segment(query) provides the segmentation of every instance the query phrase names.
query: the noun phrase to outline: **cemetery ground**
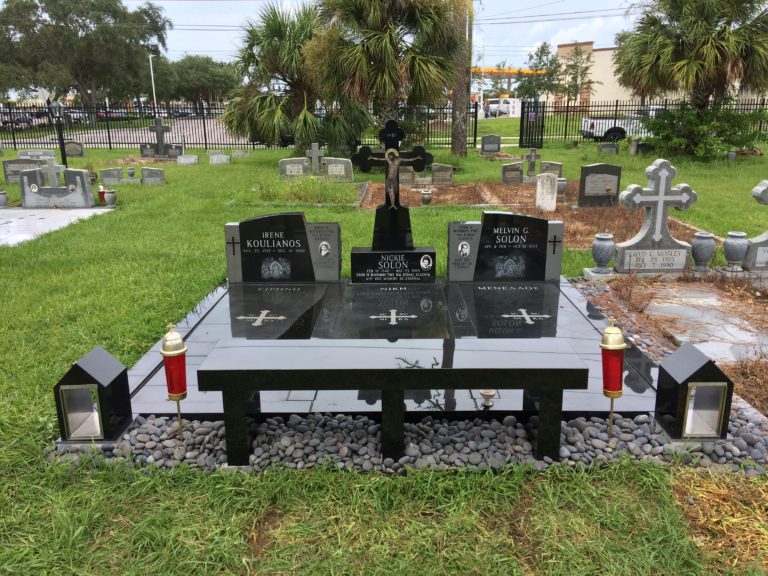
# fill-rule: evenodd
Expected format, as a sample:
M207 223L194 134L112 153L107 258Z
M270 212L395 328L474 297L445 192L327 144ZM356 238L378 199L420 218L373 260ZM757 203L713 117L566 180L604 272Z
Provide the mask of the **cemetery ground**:
M330 184L315 178L280 180L276 163L287 151L260 150L228 166L162 164L169 182L163 186L117 186L119 209L14 247L0 247L0 316L2 393L0 404L0 572L12 574L344 573L355 574L758 574L768 570L768 480L678 465L665 466L623 460L601 468L551 467L543 473L517 466L496 474L485 470L415 471L395 477L333 470L273 470L253 476L224 470L209 474L181 467L170 470L105 464L98 456L73 464L47 462L43 452L58 435L51 388L72 363L98 343L129 367L164 334L166 323L180 319L226 277L222 230L224 223L275 212L302 210L310 221L339 221L345 248L368 245L374 215L355 206L362 181L382 181L381 173L355 175L356 184ZM768 228L764 211L756 210L748 192L766 173L767 160L753 157L704 165L671 158L680 177L699 193L699 202L686 212L672 211L672 216L722 237L730 230L743 230L753 237ZM411 214L416 242L438 248L438 274L444 276L448 221L480 219L480 208L414 204ZM600 156L591 147L543 149L544 160L563 161L567 178L577 180L580 165L603 161L623 164L622 185L645 184L644 170L654 157ZM435 161L457 164L456 183L500 181L501 163L476 156L461 160L435 150ZM75 167L108 168L138 151L90 151L69 163ZM567 239L563 273L571 278L593 264L588 250L570 248ZM612 220L603 217L585 235L604 231ZM18 186L6 185L11 205L19 204ZM342 275L349 276L349 260L345 257Z

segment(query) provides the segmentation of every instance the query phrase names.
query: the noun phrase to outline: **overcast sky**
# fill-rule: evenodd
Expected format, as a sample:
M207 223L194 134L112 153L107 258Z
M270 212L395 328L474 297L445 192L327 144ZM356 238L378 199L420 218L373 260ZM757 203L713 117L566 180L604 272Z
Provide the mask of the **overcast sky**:
M615 33L632 27L635 16L626 14L630 3L626 0L522 0L513 3L508 0L474 0L475 15L473 63L492 67L504 59L511 67L523 67L526 63L528 54L539 44L546 41L553 45L575 41L594 41L596 48L613 46ZM242 41L242 29L249 20L257 20L259 12L270 0L152 0L164 9L166 15L174 23L174 30L169 32L167 57L175 61L189 54L207 55L217 60L232 60ZM134 9L143 2L139 0L122 0L129 8ZM272 0L288 6L299 4L298 0Z

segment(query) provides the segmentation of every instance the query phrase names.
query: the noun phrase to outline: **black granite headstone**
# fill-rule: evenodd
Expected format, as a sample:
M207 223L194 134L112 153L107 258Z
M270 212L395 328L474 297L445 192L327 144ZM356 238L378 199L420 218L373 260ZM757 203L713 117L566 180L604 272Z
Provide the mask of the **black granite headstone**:
M578 205L582 207L609 206L615 205L620 191L621 166L600 163L582 166L581 171Z

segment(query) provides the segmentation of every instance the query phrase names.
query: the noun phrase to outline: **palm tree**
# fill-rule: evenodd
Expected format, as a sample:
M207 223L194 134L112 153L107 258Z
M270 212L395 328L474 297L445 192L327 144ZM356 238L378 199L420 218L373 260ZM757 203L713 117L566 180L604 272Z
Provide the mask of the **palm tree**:
M236 65L239 72L248 83L237 89L221 119L229 132L271 143L286 143L286 137L292 137L297 150L302 151L313 141L319 138L334 144L345 142L359 134L368 122L365 113L351 108L346 115L330 114L321 119L315 112L320 95L314 84L312 68L306 64L305 52L309 43L323 27L317 9L313 6L303 5L293 12L270 3L262 10L257 23L249 23Z
M687 91L689 104L700 113L709 105L710 100L721 101L737 86L759 91L768 88L768 12L763 0L653 0L639 20L634 30L617 35L618 47L614 56L614 67L620 83L642 97L649 96L659 92L681 90Z
M469 35L468 41L462 44L454 53L455 81L451 98L452 110L451 143L451 150L452 154L463 157L467 155L467 108L469 103L471 54L467 51L471 50L472 44L471 40L472 28L472 0L453 0L453 21L457 36L462 37Z
M320 0L320 12L327 25L326 30L314 40L311 60L318 73L318 81L322 92L335 101L351 101L366 105L371 103L380 123L396 118L401 102L406 101L411 105L424 104L433 105L446 96L454 74L452 56L462 40L457 35L452 19L451 0Z

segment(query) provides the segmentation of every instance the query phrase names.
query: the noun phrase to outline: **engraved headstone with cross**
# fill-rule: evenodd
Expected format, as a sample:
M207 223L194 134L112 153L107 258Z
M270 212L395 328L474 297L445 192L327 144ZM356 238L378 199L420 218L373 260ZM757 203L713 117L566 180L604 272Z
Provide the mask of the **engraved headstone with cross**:
M310 158L312 167L312 175L319 175L319 160L324 157L324 152L319 149L318 143L312 143L311 148L305 151L306 157Z
M768 273L768 229L761 234L750 239L747 253L742 265L743 268L754 272ZM759 204L768 205L768 180L762 180L752 191L752 196Z
M156 155L161 156L167 156L167 145L165 141L165 133L166 133L171 131L171 126L163 125L161 117L156 117L153 125L149 126L149 131L154 133L157 141L155 148L156 150Z
M379 315L373 315L369 316L370 319L386 321L390 325L398 325L398 320L406 320L415 319L419 317L416 315L411 315L402 313L398 314L398 310L394 309L390 309L387 313L383 313Z
M632 185L619 195L619 202L630 211L644 209L644 220L640 231L631 239L617 245L615 271L620 272L640 271L647 272L672 272L684 270L688 265L691 249L690 245L672 237L668 227L668 209L672 207L679 210L687 210L697 199L697 195L687 183L672 187L672 181L678 172L667 160L658 159L645 170L648 178L648 187L644 188L638 185Z
M523 159L528 162L527 177L532 180L536 175L536 161L541 159L541 156L537 152L537 148L531 148L529 153L523 156Z

